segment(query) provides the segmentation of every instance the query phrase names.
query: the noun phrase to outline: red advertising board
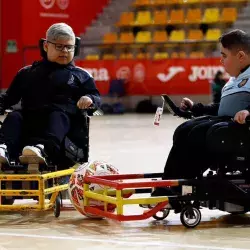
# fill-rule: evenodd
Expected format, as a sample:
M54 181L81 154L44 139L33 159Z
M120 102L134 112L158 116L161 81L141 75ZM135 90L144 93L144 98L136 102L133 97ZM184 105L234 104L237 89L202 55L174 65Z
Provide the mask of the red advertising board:
M218 58L212 58L210 59L172 59L155 61L147 60L130 60L108 61L78 61L77 64L81 67L89 71L94 77L99 90L104 95L108 94L111 79L126 78L126 91L128 95L158 95L163 93L175 95L182 94L202 94L206 95L210 93L210 82L218 70L224 71L223 65L222 67Z
M101 12L103 7L108 3L108 0L97 0L93 1L85 0L22 0L22 38L24 46L37 45L38 39L42 37L45 37L45 33L48 27L54 23L59 22L64 22L72 26L76 34L79 35L84 32L87 26L91 24L92 20L96 17L97 14Z
M39 59L39 51L30 49L24 51L24 48L32 46L37 46L40 38L45 37L47 28L54 23L60 22L64 22L72 26L75 32L78 36L85 31L86 27L91 24L92 21L96 16L109 1L110 0L96 0L92 1L86 0L0 0L0 14L1 20L0 35L1 41L0 58L2 62L0 70L0 75L1 89L6 89L19 69L28 63L29 64L31 60L26 60L27 57L33 59L31 61Z

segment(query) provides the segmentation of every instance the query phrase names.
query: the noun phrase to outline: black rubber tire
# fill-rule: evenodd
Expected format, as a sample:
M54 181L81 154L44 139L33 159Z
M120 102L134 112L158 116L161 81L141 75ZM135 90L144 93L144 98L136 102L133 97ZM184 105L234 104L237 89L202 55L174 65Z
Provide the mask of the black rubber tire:
M182 210L180 216L181 223L187 228L193 228L200 224L201 218L201 213L199 209L195 207L188 205L190 206L185 206ZM194 217L195 221L192 223L188 223L188 220L187 222L186 217L190 217L191 216L190 214L190 210L194 213L195 219Z
M162 212L164 214L161 216L159 216L156 214L152 216L155 220L163 220L169 215L170 211L171 210L166 208L161 210L158 212Z
M54 206L54 215L57 219L60 215L61 205L61 200L59 194L56 198Z

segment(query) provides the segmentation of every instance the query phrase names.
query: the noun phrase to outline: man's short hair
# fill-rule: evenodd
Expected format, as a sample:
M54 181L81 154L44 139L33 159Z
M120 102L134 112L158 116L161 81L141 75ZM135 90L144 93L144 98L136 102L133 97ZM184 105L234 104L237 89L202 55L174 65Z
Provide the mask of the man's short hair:
M242 30L238 29L234 30L233 30L222 35L219 39L219 41L225 49L227 49L231 51L237 51L241 50L248 54L250 54L250 35Z
M46 39L49 41L55 41L59 39L66 40L71 39L75 40L75 35L73 29L68 25L64 23L56 23L49 27L49 28L46 33Z

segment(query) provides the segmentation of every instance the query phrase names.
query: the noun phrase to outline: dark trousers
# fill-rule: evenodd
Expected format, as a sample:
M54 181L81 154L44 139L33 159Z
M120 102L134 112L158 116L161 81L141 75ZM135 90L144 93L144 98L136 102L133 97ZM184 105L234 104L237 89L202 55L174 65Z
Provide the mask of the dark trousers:
M15 111L7 115L6 119L5 119L0 131L0 143L6 143L10 159L13 160L17 160L20 154L22 147L26 145L35 145L40 143L44 144L46 153L52 161L56 163L58 155L60 154L60 149L63 141L70 128L70 119L68 115L62 111L56 110L52 111L31 112L19 111Z
M190 120L180 125L175 131L173 138L173 145L169 154L164 170L163 179L189 178L193 178L197 176L200 172L204 171L209 167L212 162L212 156L207 152L206 143L206 139L207 131L215 124L221 121L225 120L225 118L217 117L203 117Z

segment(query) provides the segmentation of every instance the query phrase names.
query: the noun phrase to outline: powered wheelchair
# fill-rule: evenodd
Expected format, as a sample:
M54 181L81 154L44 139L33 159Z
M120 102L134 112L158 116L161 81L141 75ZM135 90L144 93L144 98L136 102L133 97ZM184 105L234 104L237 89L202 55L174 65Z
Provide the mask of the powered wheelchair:
M76 121L71 124L71 128L64 140L61 146L60 159L62 166L53 164L53 162L48 158L46 158L46 164L40 161L40 159L33 156L29 157L19 157L20 162L1 163L0 174L0 180L1 184L0 193L0 211L17 211L34 210L39 211L48 210L54 207L54 213L55 217L59 217L61 208L66 208L63 204L63 191L68 190L68 184L61 181L68 178L69 178L76 168L83 163L88 161L89 153L89 133L90 115L99 115L99 112L93 113L93 111L83 110ZM23 204L23 201L29 199L28 203ZM34 204L29 204L32 200L37 202ZM68 206L67 208L72 208Z
M61 146L60 159L60 164L56 165L48 158L45 163L34 157L27 157L23 158L20 156L20 162L1 163L0 174L0 211L20 211L31 210L42 211L54 208L54 214L57 218L60 214L60 211L63 206L62 192L68 189L68 183L60 183L60 179L64 177L70 176L79 165L88 161L89 153L89 130L90 116L95 115L102 115L101 110L97 110L94 106L84 110L79 110L78 114L71 121L71 127ZM42 57L46 58L46 53L43 49L43 43L46 39L40 39L39 44L40 52ZM80 38L76 38L76 45L75 56L79 55L80 45ZM34 203L14 204L15 201L22 200L26 200L29 199Z
M227 142L228 130L228 126L223 126L229 122L233 122L230 117L225 117L225 123L219 122L213 126L212 133L216 133L216 139L217 146L209 141L209 134L208 137L208 149L217 153L217 156L210 166L210 170L205 172L201 171L194 180L180 180L178 185L182 186L182 194L169 199L175 204L181 205L181 220L184 225L188 227L193 227L199 224L200 218L201 216L199 210L200 207L205 207L211 209L217 209L228 212L232 214L243 214L250 211L250 163L249 159L250 153L250 130L249 116L246 120L246 125L237 125L239 130L243 131L242 126L247 127L241 135L242 137L236 140L234 145L224 146ZM162 97L169 111L175 116L187 119L193 119L194 117L192 111L184 111L179 108L174 103L167 95L163 95ZM183 219L185 216L190 219L195 219L192 225ZM237 149L232 153L232 148ZM229 152L226 151L230 148Z
M201 222L201 214L200 209L204 208L213 209L217 209L228 212L232 214L243 214L250 211L250 165L249 158L250 148L248 142L248 129L245 135L238 142L235 146L240 149L233 153L230 153L230 157L226 159L216 159L206 172L201 170L195 178L188 179L162 180L163 173L152 173L128 174L105 176L85 176L84 194L85 210L88 213L121 221L142 220L152 217L157 220L163 220L169 215L170 209L180 214L180 219L183 225L188 228L194 228ZM187 119L193 119L193 114L189 111L183 111L178 107L174 103L167 95L162 95L163 100L165 105L172 114ZM116 214L111 213L107 210L102 210L89 205L90 200L102 201L106 205L109 203L115 204L117 208ZM124 205L137 204L143 209L143 213L128 215L124 214ZM215 131L223 137L219 137L221 145L226 139L227 129L222 122ZM155 190L161 188L164 190L165 187L170 188L177 188L181 192L176 192L172 194L163 192L158 195L153 195ZM89 187L90 184L97 184L106 186L102 194L93 192ZM129 198L122 197L127 193L131 194ZM140 198L134 198L134 194L140 194ZM225 121L230 121L231 118L225 116ZM247 126L250 124L247 120ZM223 156L225 152L221 151Z

